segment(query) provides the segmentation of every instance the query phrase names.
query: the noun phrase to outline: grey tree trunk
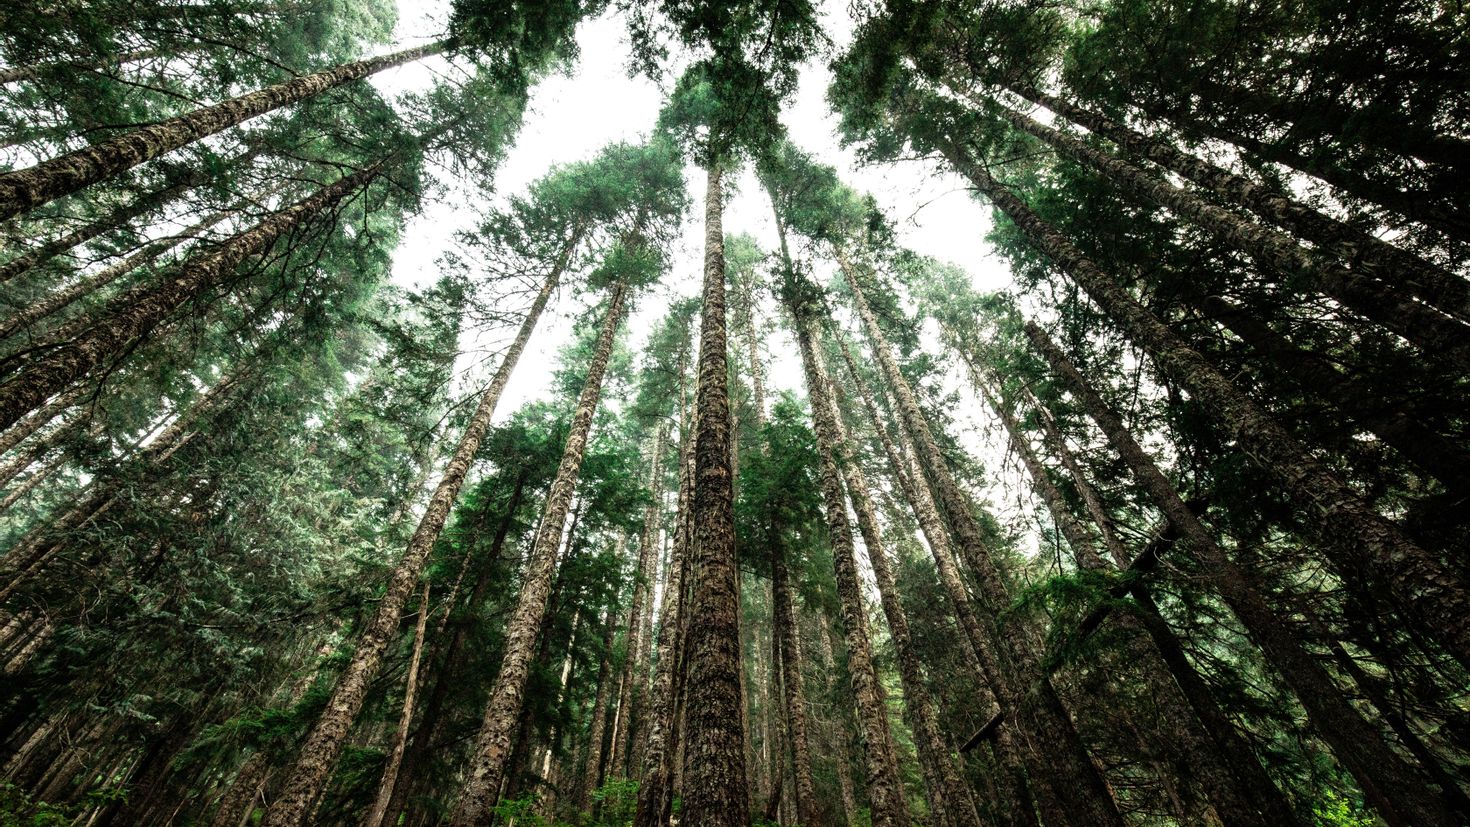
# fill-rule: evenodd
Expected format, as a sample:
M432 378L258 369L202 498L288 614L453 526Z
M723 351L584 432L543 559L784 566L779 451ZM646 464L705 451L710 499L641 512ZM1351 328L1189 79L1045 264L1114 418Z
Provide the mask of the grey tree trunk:
M705 207L705 258L698 382L694 482L691 503L694 536L690 573L691 580L687 644L688 666L683 808L680 819L706 827L744 827L750 820L740 656L739 611L739 574L735 547L731 461L731 418L729 402L725 270L722 218L722 171L716 161L708 168Z
M441 533L492 418L499 399L579 239L575 234L548 276L480 401L419 521L417 527L391 577L383 599L364 632L323 713L308 734L283 787L263 821L264 827L297 827L307 822L336 762L352 724L364 702L370 683L381 665L383 655L399 624L400 614L422 571L430 551Z
M628 286L622 281L612 285L603 321L557 471L543 506L542 524L527 562L517 605L506 624L504 652L497 678L492 686L466 778L450 818L452 827L470 827L483 823L500 792L524 703L524 695L552 588L565 521L575 489L619 323L622 319Z
M1271 664L1293 688L1315 726L1316 731L1362 788L1364 796L1390 825L1449 825L1456 822L1428 778L1397 756L1380 733L1353 708L1328 674L1291 633L1289 624L1271 609L1249 576L1230 559L1121 422L1060 349L1034 324L1027 324L1026 333L1064 387L1079 399L1156 505L1162 511L1210 576L1212 585L1231 608Z
M448 50L450 43L442 41L376 58L356 62L300 77L139 129L26 168L0 174L0 222L105 179L249 119L382 71Z
M1364 589L1363 574L1370 574L1392 594L1411 621L1462 663L1470 664L1470 588L1434 555L1423 550L1341 481L1264 410L1247 397L1059 233L973 161L955 144L945 148L953 165L1015 223L1029 239L1090 296L1124 330L1127 336L1151 355L1162 372L1189 392L1263 469L1275 476L1323 545L1323 551L1349 584Z

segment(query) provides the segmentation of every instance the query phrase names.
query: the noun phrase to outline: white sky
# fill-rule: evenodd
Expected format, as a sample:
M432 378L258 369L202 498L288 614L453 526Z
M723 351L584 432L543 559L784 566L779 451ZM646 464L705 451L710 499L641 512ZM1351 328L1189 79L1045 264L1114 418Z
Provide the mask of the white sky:
M901 245L964 267L977 290L999 290L1011 285L1009 270L983 239L990 226L988 209L971 198L959 177L930 162L917 161L872 168L859 167L852 152L839 146L836 118L824 100L830 77L824 56L803 67L799 87L782 116L792 141L821 162L833 166L848 185L872 193L893 222ZM523 127L494 181L499 198L519 192L555 165L589 158L610 142L641 140L654 127L664 93L648 78L627 76L629 50L624 22L612 15L582 23L577 32L581 57L570 74L546 78L533 91ZM394 256L393 282L408 288L427 286L439 277L439 258L453 247L453 233L475 226L479 213L468 205L480 200L473 192L451 190L447 197L430 202L411 221ZM698 294L702 270L703 173L691 165L685 174L693 204L673 266L661 285L641 298L630 321L630 344L636 352L672 297ZM564 296L541 322L497 408L497 420L503 420L526 402L545 394L557 351L570 340L573 316L582 308ZM949 384L967 394L968 402L959 413L960 439L996 472L988 493L991 507L1006 522L1029 518L1031 507L1020 507L1016 495L1025 483L1002 464L1003 445L983 428L990 418L956 372ZM750 233L768 251L777 246L769 205L748 169L726 186L733 193L724 217L726 234ZM449 4L444 2L401 4L396 49L437 36L445 30ZM802 392L802 378L793 340L780 332L765 342L771 387ZM441 57L379 74L373 80L385 94L427 88L446 67ZM825 29L838 53L847 45L853 28L843 1L823 3ZM479 360L465 360L464 376L476 388L494 367ZM772 319L776 310L767 296L765 319Z

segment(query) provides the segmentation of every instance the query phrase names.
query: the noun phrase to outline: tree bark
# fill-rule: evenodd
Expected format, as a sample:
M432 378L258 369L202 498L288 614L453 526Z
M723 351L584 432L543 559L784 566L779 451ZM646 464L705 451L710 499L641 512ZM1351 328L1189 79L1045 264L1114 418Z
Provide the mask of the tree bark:
M617 702L618 714L616 718L609 758L609 766L622 777L627 777L631 737L646 689L647 663L644 618L651 598L662 497L661 483L664 477L663 455L667 436L667 423L661 420L657 426L650 454L650 464L647 488L654 497L645 510L643 530L640 536L633 591L628 613L626 641L626 664Z
M1120 417L1111 410L1076 368L1038 326L1028 323L1026 333L1064 387L1080 400L1090 416L1130 468L1138 482L1179 533L1210 577L1213 586L1234 612L1268 660L1294 690L1318 733L1361 787L1367 799L1390 825L1450 825L1455 821L1423 775L1398 757L1375 728L1361 717L1326 672L1291 633L1289 625L1268 605L1248 575L1230 560L1201 521L1193 514L1158 468L1128 432Z
M1349 269L1297 244L1288 236L1216 206L1113 155L1001 105L1001 116L1022 132L1034 136L1062 154L1092 168L1134 196L1159 204L1177 215L1189 219L1290 280L1296 279L1416 345L1427 357L1470 370L1470 329L1465 323L1403 295L1399 290L1412 286L1381 282ZM1460 286L1470 288L1470 282L1459 279Z
M1028 629L1012 627L1004 635L996 621L1001 609L1010 603L1006 587L990 555L984 536L967 500L951 473L908 384L903 376L861 288L856 270L843 254L839 261L875 356L897 400L902 432L915 465L912 475L917 490L925 490L925 479L933 486L921 525L939 520L935 502L941 505L955 540L978 577L981 599L993 636L981 628L952 560L941 563L941 554L934 554L944 582L987 681L1002 706L1000 715L1012 710L1016 724L1032 728L1021 737L1031 748L1024 753L1030 776L1042 785L1031 785L1044 819L1122 827L1122 818L1107 782L1094 763L1051 686L1039 669L1035 652L1031 650ZM1033 698L1021 690L1022 681L1039 681ZM933 551L938 551L933 538L943 534L943 527L935 524L933 534L926 530ZM1001 742L1003 755L1015 748ZM1036 751L1042 744L1049 750L1043 755ZM1004 725L997 735L1008 736Z
M429 610L430 587L426 582L422 592L419 616L415 631L412 654L406 672L404 696L400 718L385 768L380 779L378 793L371 810L363 823L363 827L382 827L401 765L414 712L419 679L420 666L426 633Z
M642 769L634 827L667 827L672 807L675 757L678 751L677 714L686 674L684 629L687 619L683 604L688 585L692 556L689 506L693 487L696 425L690 422L682 434L679 459L680 478L674 534L659 611L660 621L654 678L649 695L649 724L643 728Z
M268 248L278 238L329 209L374 180L383 170L385 161L378 161L318 190L290 207L278 211L247 230L216 246L192 256L152 283L141 284L113 299L78 336L42 356L0 386L0 427L9 427L53 395L63 391L170 316L191 299L224 282L245 259Z
M849 655L849 665L863 738L868 790L874 827L901 827L909 822L898 769L897 754L887 716L885 693L878 679L856 565L854 543L838 463L841 435L824 365L818 359L811 321L793 285L788 285L788 306L802 354L803 365L816 433L820 460L820 480L834 562L835 582ZM882 553L881 547L869 549L870 556Z
M694 533L687 646L688 662L683 809L680 819L706 827L744 827L750 820L741 683L739 577L735 545L731 464L731 418L728 394L728 368L722 170L716 161L708 168L705 207L705 257L698 383L694 483L691 501Z
M1448 490L1470 494L1470 453L1454 441L1434 432L1393 402L1383 400L1382 395L1359 375L1338 371L1330 362L1299 348L1246 308L1213 296L1202 299L1201 306L1213 319L1231 331L1264 360L1281 367L1293 383L1328 403L1376 435L1422 471L1438 479Z
M1323 544L1325 551L1347 583L1364 587L1362 574L1370 573L1389 590L1409 619L1460 661L1470 665L1470 593L1463 581L1355 494L1258 405L1240 393L1238 389L1061 235L954 145L946 148L952 163L1000 208L1058 267L1069 275L1138 345L1151 354L1162 372L1195 397L1262 468L1276 477Z
M621 281L612 286L603 321L557 471L545 501L541 527L528 560L517 605L506 624L504 655L489 697L468 773L450 820L452 827L471 827L484 821L498 796L524 703L524 695L542 623L547 611L566 516L579 478L580 470L629 288Z
M1126 613L1114 613L1114 619L1130 637L1128 654L1154 701L1160 718L1148 737L1139 730L1138 737L1152 751L1169 757L1161 782L1196 781L1210 800L1224 825L1285 825L1296 823L1289 810L1268 813L1260 805L1272 802L1257 797L1259 793L1242 786L1209 739L1200 722L1172 678L1161 654L1153 646L1141 621ZM1082 524L1050 477L1014 414L1006 408L964 353L972 382L1001 422L1036 491L1074 555L1080 569L1105 572L1111 569L1097 550L1092 534Z
M266 815L262 827L295 827L305 823L336 762L348 732L361 707L387 647L398 627L400 614L421 573L430 551L441 533L492 418L497 403L540 316L557 285L579 239L574 235L545 281L489 386L483 391L476 410L459 441L403 555L394 570L374 617L366 628L323 713L306 738L284 786Z
M604 745L610 696L612 651L615 642L616 622L614 613L611 607L606 612L604 620L605 629L602 645L602 657L599 667L594 704L591 712L587 751L587 759L578 791L578 811L587 812L590 806L591 794L602 784L604 763Z
M1226 201L1240 206L1278 226L1294 231L1299 237L1320 245L1339 259L1385 283L1406 289L1422 300L1462 320L1470 320L1470 281L1414 254L1286 196L1272 188L1180 150L1164 139L1150 136L1088 109L1044 92L1029 84L1011 83L1002 86L1022 98L1047 109L1114 142L1123 149L1184 177Z
M872 568L897 658L906 714L914 738L930 808L939 824L957 827L980 827L970 788L963 782L954 763L952 750L943 737L921 663L913 648L908 620L888 558L870 489L856 454L856 448L838 412L845 407L840 386L834 383L829 397L836 406L830 413L838 441L838 457ZM811 351L812 358L821 359L815 351L816 341L809 341L804 353ZM820 373L829 373L821 366Z
M0 174L0 222L69 194L254 117L303 100L383 70L446 51L450 45L446 40L384 56L350 63L287 81L109 139L24 169Z
M232 215L235 211L220 211L210 215L178 234L149 243L121 260L80 279L70 286L57 290L30 304L0 323L0 341L6 340L39 321L65 308L76 301L101 289L139 268L147 265L187 240L200 237L203 233Z

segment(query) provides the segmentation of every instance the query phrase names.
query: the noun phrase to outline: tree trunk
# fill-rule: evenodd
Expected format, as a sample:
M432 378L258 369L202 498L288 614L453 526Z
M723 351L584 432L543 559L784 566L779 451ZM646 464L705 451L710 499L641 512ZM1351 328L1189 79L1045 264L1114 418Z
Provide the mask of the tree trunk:
M575 411L557 473L545 500L541 527L528 559L518 602L506 625L504 655L488 699L467 776L449 821L453 827L472 827L483 822L501 789L517 724L524 705L524 695L543 619L546 615L566 516L573 496L602 389L602 382L613 348L629 288L623 281L612 285L602 326Z
M89 61L68 61L45 64L34 64L11 67L0 71L0 85L38 79L48 73L60 71L72 72L95 71L147 60L164 55L165 51L161 49L145 49L120 53Z
M727 321L726 317L722 171L717 161L708 168L705 207L705 258L698 381L694 481L691 503L694 536L690 572L691 581L687 647L688 665L683 808L680 820L706 827L742 827L750 822L741 685L739 577L735 545L731 464L731 420L728 391Z
M139 268L149 264L159 257L191 238L197 238L209 229L234 214L234 211L220 211L207 216L199 222L178 234L149 243L121 260L80 279L71 285L55 291L33 302L0 323L0 341L8 339L41 320L65 308L76 301L101 289Z
M68 342L46 353L0 386L0 427L9 427L54 394L59 393L146 334L190 300L228 279L243 260L268 248L278 238L334 206L375 179L383 171L386 161L379 161L342 178L285 209L279 210L244 232L177 265L152 283L141 284L115 298L95 316L96 322Z
M1007 90L1113 141L1123 149L1184 177L1225 200L1249 210L1266 220L1326 249L1339 259L1385 283L1406 289L1422 300L1462 320L1470 320L1470 281L1414 254L1286 196L1272 188L1180 150L1164 139L1153 137L1076 104L1042 92L1032 85L1011 83L1003 85Z
M621 777L627 777L632 732L646 688L647 662L644 620L651 598L662 497L661 483L664 477L663 454L667 436L667 424L662 421L657 425L650 456L648 489L654 496L645 511L643 528L640 537L633 592L628 614L626 641L626 664L617 701L617 713L609 758L609 767Z
M442 531L489 425L499 398L577 243L575 235L549 274L491 382L480 397L479 404L459 442L389 582L384 596L361 638L324 711L308 735L285 784L263 821L264 827L295 827L308 821L315 802L326 783L390 641L398 627L400 614L420 575L429 554Z
M1148 742L1149 752L1170 757L1160 780L1167 785L1179 781L1196 781L1210 800L1224 825L1285 825L1295 823L1288 812L1264 812L1260 806L1265 802L1237 781L1171 677L1161 654L1153 648L1142 622L1127 613L1114 613L1114 619L1130 637L1127 656L1133 663L1155 704L1160 717L1148 736L1138 731L1139 740ZM963 354L973 383L1002 424L1036 491L1067 543L1081 569L1106 572L1111 569L1098 552L1093 537L1076 516L1052 480L1013 413L1005 407L969 360L968 354Z
M926 530L943 581L980 664L984 678L1002 704L1001 715L1012 711L1017 725L1028 718L1033 729L1020 740L1049 749L1044 755L1032 749L1024 753L1029 775L1041 784L1031 786L1044 820L1122 826L1122 819L1108 784L1098 770L1038 665L1029 643L1029 630L1013 627L1003 633L995 619L1010 600L970 504L953 477L917 403L866 300L854 268L844 255L838 258L876 359L898 402L901 426L915 468L911 475L917 491L925 491L925 479L935 487L922 509L921 525L933 526ZM978 577L989 625L996 630L993 637L981 628L951 557L945 561L939 550L949 551L947 543L934 544L935 537L944 535L935 501L943 507L956 542ZM1036 698L1028 698L1020 683L1034 679L1040 681ZM1001 741L1003 756L1018 748ZM1027 786L1017 776L1016 789ZM1006 726L996 734L1007 738Z
M355 62L290 80L109 139L24 169L0 174L0 222L130 169L179 148L260 115L303 100L383 70L446 51L450 45L446 40L376 58Z
M812 326L792 284L787 286L788 304L799 343L821 460L820 479L834 563L836 587L849 655L849 665L863 738L867 772L867 786L874 827L901 827L909 823L898 767L897 754L887 716L885 695L877 676L857 571L854 544L838 464L841 436L830 392L830 381L817 355ZM869 554L882 554L881 546Z
M84 386L77 386L57 396L35 411L0 434L0 455L8 452L54 418L74 405L92 389Z
M1270 662L1297 694L1316 730L1359 785L1379 814L1391 825L1450 825L1455 821L1423 775L1399 758L1385 741L1379 731L1360 716L1326 672L1291 633L1289 625L1270 608L1248 575L1229 559L1200 520L1187 507L1167 479L1129 433L1120 418L1103 401L1055 344L1036 325L1027 323L1026 333L1062 384L1080 401L1133 472L1133 476L1178 532L1209 575L1214 586Z
M380 779L378 793L371 810L363 823L363 827L382 827L387 810L401 765L413 716L419 678L420 667L428 619L430 590L429 584L425 583L421 598L420 610L415 632L413 650L406 672L404 696L400 718L385 768Z
M1470 494L1470 453L1454 441L1434 432L1393 402L1383 400L1382 395L1358 374L1340 372L1330 362L1297 347L1249 310L1212 295L1203 299L1201 306L1213 319L1235 334L1254 352L1270 364L1279 365L1294 384L1325 401L1376 435L1422 471L1436 478L1450 491Z
M577 809L584 812L589 810L592 792L601 785L603 777L604 744L610 695L611 660L617 626L614 611L609 607L604 618L605 631L602 643L602 655L598 673L594 704L591 712L587 751L587 759L578 791Z
M691 422L683 431L679 455L680 477L675 527L669 561L665 568L665 583L659 611L660 621L654 677L648 704L649 722L643 729L645 742L641 750L643 763L634 822L635 827L666 827L672 808L674 761L679 742L676 737L678 700L683 688L685 672L684 633L686 614L683 609L684 597L688 587L692 539L689 522L694 469L696 426Z
M1363 586L1362 573L1372 573L1389 591L1416 625L1463 663L1470 664L1470 590L1433 555L1418 547L1395 525L1378 514L1262 409L1250 400L1060 234L953 145L947 149L955 166L1093 299L1124 330L1130 339L1152 355L1162 372L1196 398L1263 469L1276 476L1285 492L1295 501L1341 575L1351 585Z
M802 660L800 636L791 594L785 551L781 541L779 527L772 526L771 548L773 621L775 668L780 677L779 686L784 704L786 732L790 746L795 780L794 793L798 825L821 827L822 821L816 809L815 785L811 773L811 754L806 715L806 702L802 678ZM778 751L773 749L772 765L776 784L780 784L784 763Z
M1001 115L1017 129L1039 139L1062 154L1092 168L1134 196L1154 202L1176 214L1189 219L1284 276L1289 281L1297 280L1390 330L1419 347L1426 356L1470 371L1470 326L1399 293L1404 286L1375 280L1349 269L1297 244L1288 236L1216 206L1109 153L1094 148L1075 137L1042 124L1014 110L1000 106ZM1460 279L1459 284L1470 289L1470 283Z
M957 827L980 827L970 788L964 783L954 763L952 749L941 734L935 709L918 656L913 650L908 620L883 540L875 506L853 442L838 412L846 407L840 386L832 383L830 398L836 407L830 412L837 438L838 457L872 568L898 662L905 712L914 737L930 808L939 824ZM810 352L813 359L820 359L810 333L803 356ZM819 365L818 373L827 374L826 367Z

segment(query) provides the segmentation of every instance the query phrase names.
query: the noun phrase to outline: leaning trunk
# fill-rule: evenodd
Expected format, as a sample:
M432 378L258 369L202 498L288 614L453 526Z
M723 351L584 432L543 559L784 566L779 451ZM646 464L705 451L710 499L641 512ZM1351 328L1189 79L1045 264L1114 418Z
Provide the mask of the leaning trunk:
M397 630L400 615L445 524L489 425L499 398L576 245L572 241L563 251L562 256L548 277L491 382L481 396L479 404L424 511L417 528L388 583L388 587L323 713L307 736L285 785L265 817L264 827L292 827L305 823L329 776L380 665L387 646Z
M347 64L298 78L185 114L66 154L31 167L0 174L0 222L128 170L174 150L268 112L287 106L375 73L445 51L450 45L442 41L388 55Z
M518 603L506 625L504 655L490 694L468 773L450 820L453 827L469 827L483 822L499 793L524 703L524 695L543 620L547 612L565 520L579 477L580 469L628 290L624 282L613 285L601 329L578 402L557 472L546 497L540 529L527 562Z

